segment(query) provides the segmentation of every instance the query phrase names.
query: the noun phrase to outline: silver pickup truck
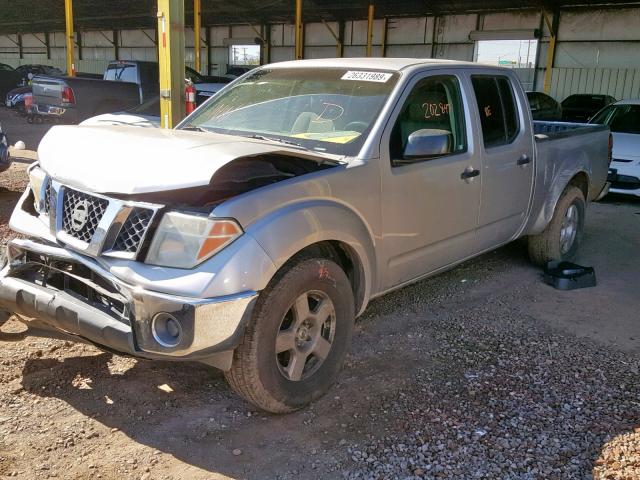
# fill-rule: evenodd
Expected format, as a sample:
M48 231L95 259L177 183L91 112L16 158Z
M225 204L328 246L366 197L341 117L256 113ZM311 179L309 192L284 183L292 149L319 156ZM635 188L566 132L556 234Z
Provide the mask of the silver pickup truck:
M372 299L522 237L527 237L532 260L537 263L574 256L581 240L587 204L605 188L611 146L609 130L603 126L532 122L526 97L511 70L458 62L380 58L311 60L269 65L249 72L204 104L172 131L123 127L58 126L51 129L39 146L39 162L29 168L30 183L11 216L10 227L26 236L10 243L0 276L0 305L34 328L92 343L107 350L149 359L196 360L222 369L233 388L247 400L270 412L287 412L302 407L326 392L337 376L349 345L354 321Z

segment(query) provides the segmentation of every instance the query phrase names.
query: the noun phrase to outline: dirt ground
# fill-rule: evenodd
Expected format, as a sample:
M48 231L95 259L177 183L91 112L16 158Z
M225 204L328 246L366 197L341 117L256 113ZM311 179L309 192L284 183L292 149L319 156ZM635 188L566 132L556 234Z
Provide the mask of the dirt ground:
M639 286L640 256L640 201L621 197L609 197L589 209L584 242L578 262L596 267L598 287L570 292L557 291L542 283L539 271L528 263L523 245L518 242L469 262L449 272L421 282L374 301L357 323L352 349L337 385L312 407L287 416L264 415L230 392L221 374L201 364L140 361L105 353L91 346L24 335L21 323L11 320L0 329L0 478L131 479L270 479L363 478L640 479L640 342ZM5 223L25 183L24 163L18 162L0 176L0 233L3 244L10 235Z

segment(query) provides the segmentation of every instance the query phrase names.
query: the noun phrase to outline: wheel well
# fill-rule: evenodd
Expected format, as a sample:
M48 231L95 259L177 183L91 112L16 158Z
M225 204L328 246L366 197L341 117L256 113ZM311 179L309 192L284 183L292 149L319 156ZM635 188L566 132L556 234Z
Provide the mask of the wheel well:
M589 182L589 178L585 172L579 172L570 180L568 184L578 187L583 193L586 201L588 200Z
M318 257L325 258L334 262L340 266L347 276L351 284L355 302L355 313L358 314L363 304L365 291L364 270L357 254L349 245L339 241L332 241L323 241L309 245L294 255L290 261L306 256L312 255Z

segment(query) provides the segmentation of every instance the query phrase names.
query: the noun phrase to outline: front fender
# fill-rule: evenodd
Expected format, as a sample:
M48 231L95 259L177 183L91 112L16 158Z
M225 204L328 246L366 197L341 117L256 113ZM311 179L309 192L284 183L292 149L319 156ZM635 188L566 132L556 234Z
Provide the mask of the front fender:
M355 254L360 265L363 285L363 300L360 311L364 310L375 284L376 260L373 234L363 218L348 206L331 200L309 199L291 204L272 212L251 224L247 231L259 243L278 269L297 253L310 245L324 241L337 241L348 245ZM260 283L265 286L271 278L264 278Z

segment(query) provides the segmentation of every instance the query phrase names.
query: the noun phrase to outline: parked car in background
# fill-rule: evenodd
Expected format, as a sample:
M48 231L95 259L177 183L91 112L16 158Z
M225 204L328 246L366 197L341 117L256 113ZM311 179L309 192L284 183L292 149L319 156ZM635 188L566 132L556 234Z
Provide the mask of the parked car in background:
M156 97L140 105L126 111L103 114L82 121L79 125L90 126L119 125L126 125L150 128L160 128L160 98Z
M590 123L607 125L612 132L613 140L612 162L610 168L609 180L611 183L610 192L640 196L640 100L624 100L608 106L595 115Z
M570 96L561 102L562 114L562 120L570 122L586 122L594 115L603 108L612 103L616 102L615 98L609 95L591 94L575 94Z
M87 78L69 77L58 78L39 76L35 77L32 83L33 91L33 104L34 114L53 118L70 123L78 123L88 118L101 114L126 111L159 95L159 71L157 62L121 60L110 62L101 80ZM185 75L194 79L197 93L197 103L201 103L231 81L218 77L206 77L199 74L194 70L186 66Z
M11 90L15 88L20 84L21 80L21 75L12 67L6 64L0 63L0 98L5 98L6 94Z
M37 75L58 76L64 76L64 72L57 68L52 66L35 64L28 64L19 66L15 69L21 76L23 82L26 83L30 81L33 77Z
M25 323L129 355L156 360L195 360L220 368L236 392L262 409L278 413L294 411L323 395L336 379L350 344L354 320L372 299L522 237L527 237L531 259L538 264L571 258L580 246L588 201L600 195L607 177L610 133L606 126L532 121L526 98L514 70L462 62L385 58L342 58L278 63L259 68L222 90L174 129L67 126L52 127L38 146L39 163L29 167L30 184L14 209L9 226L24 235L10 242L7 262L0 273L0 323L14 311Z
M5 106L9 108L15 109L20 112L24 114L24 99L26 94L31 94L32 90L31 86L23 86L12 89L6 94L5 101Z
M532 114L533 120L560 120L562 117L562 107L557 101L548 95L542 92L528 91L526 93Z
M10 167L12 162L11 157L9 151L9 143L5 133L3 132L1 124L0 126L0 172L4 172L6 170Z
M73 77L59 77L37 76L32 80L33 96L33 114L70 123L77 123L90 117L104 113L127 110L159 94L158 67L155 62L129 61L115 61L109 63L101 79Z
M205 76L200 74L195 70L189 67L185 67L185 78L191 81L196 89L196 105L198 106L216 93L235 79L233 78L222 76Z

